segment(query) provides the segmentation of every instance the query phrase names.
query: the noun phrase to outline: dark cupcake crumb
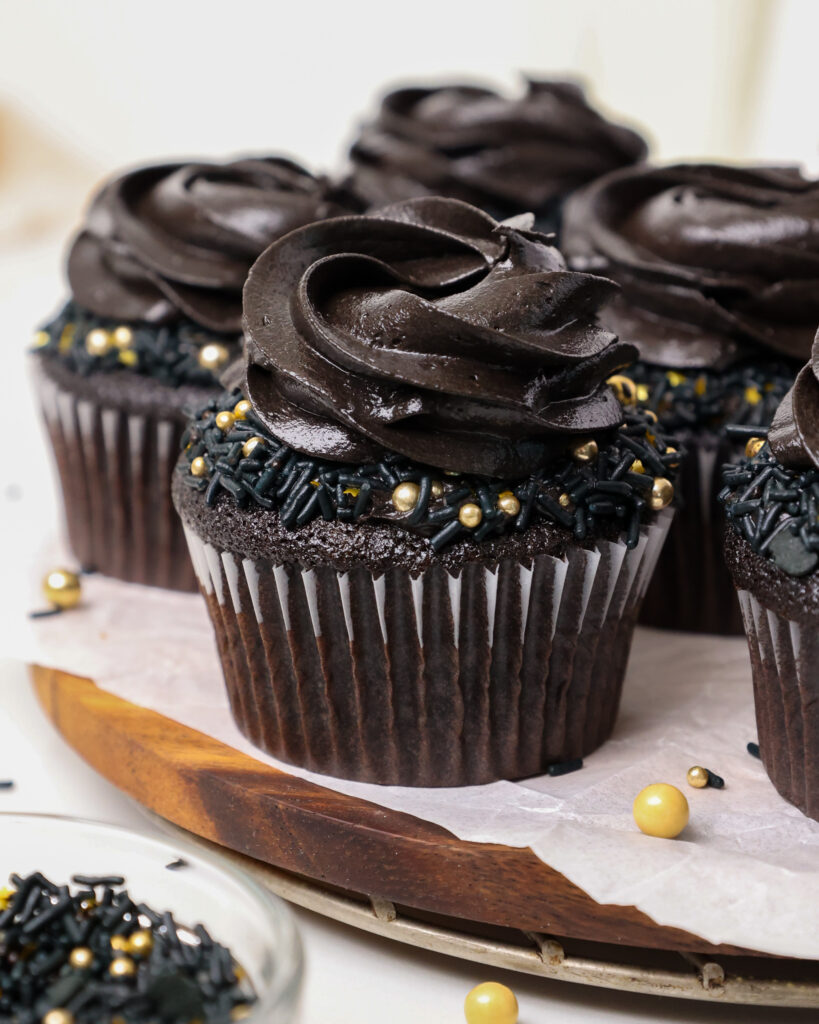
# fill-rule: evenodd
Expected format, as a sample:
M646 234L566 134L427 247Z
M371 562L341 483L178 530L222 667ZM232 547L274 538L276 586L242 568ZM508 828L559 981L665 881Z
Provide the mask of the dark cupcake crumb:
M772 560L783 572L796 577L808 575L819 565L819 470L814 469L799 471L784 467L775 459L766 441L754 454L748 454L737 463L723 466L723 487L718 497L724 506L730 524L756 553ZM760 433L760 441L765 432Z
M110 1024L116 1021L138 1024L166 1021L170 1024L226 1024L247 1015L256 998L245 973L226 947L215 941L201 924L190 930L177 924L170 913L159 913L129 897L122 876L73 876L74 891L35 872L25 877L11 875L11 887L0 890L0 1020L13 1024Z
M525 480L509 481L446 473L387 452L380 461L362 466L323 461L297 453L270 434L238 391L224 394L193 413L193 420L183 437L183 455L178 469L186 486L202 492L210 506L224 496L241 507L252 505L278 512L282 525L291 530L317 519L344 522L389 521L428 538L434 551L467 537L480 542L545 520L571 531L579 541L598 536L623 535L630 549L637 545L641 525L672 499L675 472L683 453L671 445L651 412L628 407L622 426L600 442L577 440L568 452Z
M187 385L209 387L217 383L216 374L232 354L238 354L238 338L227 338L209 333L194 323L181 323L164 326L111 321L99 318L70 301L54 319L35 334L35 350L47 356L61 360L70 370L82 376L119 371L131 372L152 378L170 387ZM208 362L209 355L213 364L202 366L202 361Z
M780 361L760 361L745 364L720 372L701 369L682 371L670 370L640 362L630 368L628 374L637 386L638 402L656 413L664 429L670 432L706 429L718 430L728 423L767 427L782 399L793 383L800 365Z

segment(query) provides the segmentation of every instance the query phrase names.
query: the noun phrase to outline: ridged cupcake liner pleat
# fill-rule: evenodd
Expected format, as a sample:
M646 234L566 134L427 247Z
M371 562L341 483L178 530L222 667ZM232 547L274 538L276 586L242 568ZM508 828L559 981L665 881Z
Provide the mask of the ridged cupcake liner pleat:
M780 794L810 817L819 820L819 626L807 626L788 619L764 607L750 592L741 590L739 596L751 658L760 755L769 777Z
M398 565L377 576L362 566L346 572L250 559L214 547L186 526L192 559L214 625L232 712L240 729L253 744L277 758L322 773L364 781L407 786L459 786L540 774L551 764L590 754L609 736L615 723L631 640L640 605L671 520L670 511L642 531L637 547L630 552L623 543L600 542L594 550L575 548L563 559L541 553L528 566L509 559L496 564L468 563L455 575L436 564L417 576Z
M182 421L127 413L77 396L39 372L36 377L39 398L54 453L63 496L69 545L83 569L97 571L124 581L195 592L197 585L181 525L171 500L171 482L184 427Z
M723 557L725 515L716 498L722 488L721 467L736 456L735 446L715 435L686 437L683 442L688 454L681 464L675 487L677 498L675 518L646 596L640 618L642 624L658 628L724 635L743 635L743 626L735 589Z

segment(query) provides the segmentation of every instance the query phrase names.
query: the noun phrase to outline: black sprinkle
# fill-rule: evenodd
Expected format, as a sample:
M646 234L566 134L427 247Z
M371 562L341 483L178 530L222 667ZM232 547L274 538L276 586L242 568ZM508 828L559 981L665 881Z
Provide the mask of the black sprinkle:
M749 754L756 758L761 758L760 748L758 744L754 742L748 742L746 748Z
M178 858L173 861L167 864L166 867L167 870L178 870L189 866L189 863L183 858Z
M717 789L723 789L725 786L725 782L723 778L710 770L711 769L706 769L708 777L708 786Z
M60 614L63 609L55 606L55 607L48 609L30 612L28 616L31 619L38 619L50 617Z
M0 779L0 790L12 790L15 786L15 781L11 779Z
M583 758L576 758L567 761L555 764L549 765L547 769L547 774L551 776L559 776L575 772L583 767Z

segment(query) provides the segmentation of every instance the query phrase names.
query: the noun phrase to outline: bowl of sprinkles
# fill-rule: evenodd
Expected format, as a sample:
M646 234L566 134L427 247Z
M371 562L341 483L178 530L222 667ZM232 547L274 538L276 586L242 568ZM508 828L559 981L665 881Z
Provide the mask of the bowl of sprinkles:
M239 1020L254 1024L287 1024L294 1019L302 976L301 944L288 906L236 869L177 842L172 845L125 829L78 819L38 815L0 814L0 1020L13 1024L228 1024Z

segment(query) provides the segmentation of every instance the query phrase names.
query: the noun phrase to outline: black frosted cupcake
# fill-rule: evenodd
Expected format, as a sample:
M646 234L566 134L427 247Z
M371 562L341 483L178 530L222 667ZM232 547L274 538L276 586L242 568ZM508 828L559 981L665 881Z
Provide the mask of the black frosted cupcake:
M244 292L246 368L241 390L210 403L190 425L173 490L214 626L234 717L250 741L277 757L325 773L388 784L448 786L527 776L594 750L612 731L636 616L667 528L676 455L645 413L623 410L606 380L635 354L595 322L596 311L615 289L606 279L567 271L560 255L521 218L505 225L458 201L434 198L402 202L371 216L339 218L299 230L269 248L253 267Z
M795 169L681 165L671 167L626 169L612 174L572 197L565 210L564 248L573 267L607 275L621 285L621 292L602 314L603 323L640 349L640 361L630 372L641 402L657 413L664 428L679 437L688 452L679 480L680 506L641 619L650 625L702 632L741 633L743 624L721 556L723 519L717 503L721 465L735 453L723 430L727 422L765 428L807 356L819 314L819 183L804 179Z
M810 362L800 371L795 384L778 409L766 443L763 438L749 438L745 460L725 468L722 498L731 528L726 533L726 560L738 591L751 657L760 751L764 765L778 791L810 817L819 820L819 333Z
M72 297L61 313L36 335L36 382L60 477L70 543L82 567L130 581L184 590L196 589L196 581L169 493L187 406L198 406L221 390L214 375L240 351L241 290L251 263L268 244L295 227L342 211L326 184L289 160L260 157L223 164L197 163L154 166L131 171L105 185L92 201L85 224L70 248L67 273Z
M633 130L611 123L590 107L580 86L569 82L528 81L524 96L507 97L485 88L469 85L401 88L385 95L375 120L363 127L350 152L352 171L348 184L369 209L417 196L440 195L468 201L499 219L534 210L538 229L552 231L557 229L561 204L572 191L614 169L643 160L648 150L645 141Z

